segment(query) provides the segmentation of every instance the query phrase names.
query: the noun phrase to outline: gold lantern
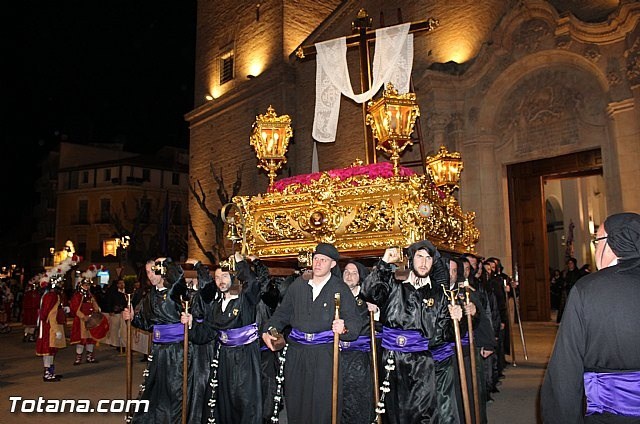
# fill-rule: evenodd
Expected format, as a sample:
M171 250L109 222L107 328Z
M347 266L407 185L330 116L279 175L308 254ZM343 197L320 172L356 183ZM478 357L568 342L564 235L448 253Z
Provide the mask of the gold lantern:
M448 152L445 146L441 146L437 154L433 156L429 156L425 159L428 172L436 186L446 193L447 195L451 195L455 189L459 187L460 175L463 169L463 163L459 152Z
M260 162L258 166L268 172L270 183L272 189L276 175L276 171L287 161L285 156L288 146L289 140L292 135L291 120L288 115L277 116L272 106L269 106L266 114L257 116L253 128L250 141L256 152L257 157Z
M399 156L406 147L412 144L411 135L413 131L416 119L420 114L415 93L408 93L400 95L390 82L388 82L381 98L375 101L369 102L366 123L371 126L373 135L378 141L376 148L390 154L390 158L393 163L394 176L398 176L399 172L398 166Z

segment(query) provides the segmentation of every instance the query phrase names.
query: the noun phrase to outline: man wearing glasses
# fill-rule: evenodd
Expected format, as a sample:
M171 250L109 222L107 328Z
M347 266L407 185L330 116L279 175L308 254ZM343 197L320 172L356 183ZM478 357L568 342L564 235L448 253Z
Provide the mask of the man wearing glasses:
M577 282L570 294L541 390L541 408L544 423L640 423L640 350L637 345L640 338L640 320L637 313L640 302L640 215L633 213L621 213L609 216L599 228L595 239L596 247L596 264L599 271L586 276ZM586 395L586 411L583 407L583 399Z

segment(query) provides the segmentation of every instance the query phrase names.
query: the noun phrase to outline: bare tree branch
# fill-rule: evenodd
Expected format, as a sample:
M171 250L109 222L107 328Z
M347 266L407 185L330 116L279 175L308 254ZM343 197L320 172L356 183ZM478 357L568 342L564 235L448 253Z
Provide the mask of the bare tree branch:
M189 220L189 229L196 243L202 252L207 258L212 259L210 255L214 255L219 260L227 256L225 245L224 224L221 215L221 207L230 202L232 198L238 194L241 188L242 166L236 172L236 180L233 185L231 195L230 195L224 184L224 179L222 170L217 174L214 167L211 163L210 168L211 175L217 186L216 191L219 203L219 207L215 212L211 210L207 202L207 196L199 180L189 187L190 191L199 207L204 213L213 226L214 231L215 243L211 250L207 250L193 228L191 220Z

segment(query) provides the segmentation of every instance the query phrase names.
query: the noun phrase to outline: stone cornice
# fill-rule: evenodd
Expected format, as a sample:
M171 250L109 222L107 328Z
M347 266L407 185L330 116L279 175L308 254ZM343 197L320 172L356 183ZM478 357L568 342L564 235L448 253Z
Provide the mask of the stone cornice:
M196 127L221 113L227 113L238 104L241 104L254 98L257 93L265 93L273 90L289 82L286 72L279 72L275 69L270 69L269 71L250 81L244 82L236 89L225 93L218 98L210 101L192 110L184 115L185 120L189 123L190 128ZM283 69L279 66L279 70Z
M570 36L574 40L584 43L603 44L609 44L624 40L625 36L636 26L640 17L640 3L636 2L623 2L616 13L612 14L606 22L598 23L586 23L581 21L573 15L562 16L558 21L555 33L556 37Z
M609 117L613 118L617 114L631 110L633 110L635 106L634 98L630 98L617 102L612 102L607 105L607 113Z

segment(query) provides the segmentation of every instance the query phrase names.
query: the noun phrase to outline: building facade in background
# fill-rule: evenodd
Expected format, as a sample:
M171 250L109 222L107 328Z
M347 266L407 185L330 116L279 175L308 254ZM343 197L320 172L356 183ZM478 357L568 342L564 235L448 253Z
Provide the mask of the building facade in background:
M150 154L137 154L124 151L121 145L80 145L62 142L56 156L55 166L47 172L47 176L55 175L55 179L43 176L38 187L41 191L41 206L46 201L46 212L49 217L55 217L55 221L39 220L38 234L46 237L41 238L39 250L43 265L49 265L52 259L50 249L61 250L67 240L73 241L76 252L85 259L79 265L80 269L85 269L91 264L104 265L112 278L119 274L136 274L138 265L143 264L149 257L163 255L175 255L177 259L186 254L188 181L188 155L185 149L166 147ZM116 255L103 255L104 242L125 236L129 237L127 249L117 249ZM45 178L50 184L43 184Z
M294 135L281 176L310 173L314 143L311 134L314 113L316 64L314 56L300 61L294 54L298 47L351 34L351 24L361 7L373 18L373 28L436 18L441 24L434 32L414 35L413 84L421 110L418 138L423 142L423 155L417 145L403 155L402 161L422 163L424 154L435 153L440 145L461 153L465 164L458 198L464 210L475 211L481 235L478 252L502 258L508 272L520 279L524 319L549 319L549 264L562 264L566 253L579 257L579 264L593 262L593 251L589 242L601 219L611 213L640 210L640 192L632 189L640 172L640 3L634 1L588 0L582 2L529 0L518 1L404 2L399 5L370 1L279 1L253 5L224 0L199 3L196 62L195 107L186 117L190 125L190 184L200 184L209 201L215 204L217 183L211 176L211 166L230 185L242 166L240 195L253 195L266 191L267 176L256 168L257 161L248 140L254 119L272 104L277 113L292 116ZM342 97L336 143L316 145L320 170L342 168L365 156L361 106ZM192 196L189 205L194 230L204 246L216 243L209 219ZM350 49L347 55L354 91L359 92L358 51ZM190 256L202 256L200 247L191 237L189 246Z

